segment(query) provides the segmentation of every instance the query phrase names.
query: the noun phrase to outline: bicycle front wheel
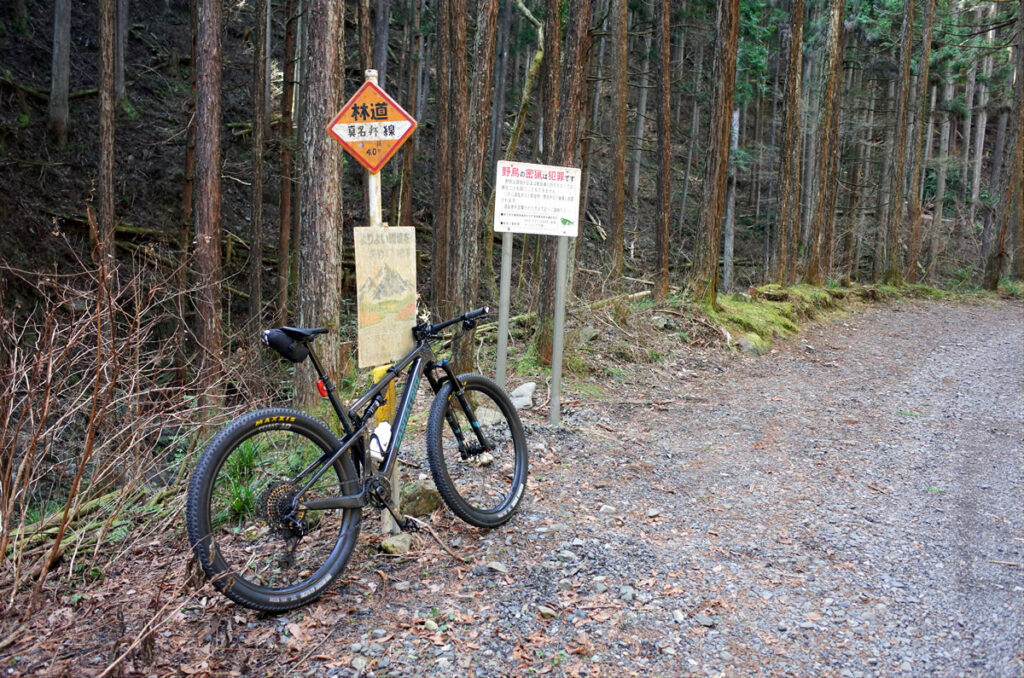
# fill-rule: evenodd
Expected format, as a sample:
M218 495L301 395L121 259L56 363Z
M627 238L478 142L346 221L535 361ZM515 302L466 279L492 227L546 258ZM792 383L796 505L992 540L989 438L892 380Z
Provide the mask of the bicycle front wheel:
M322 594L344 568L357 540L361 517L359 509L301 510L302 501L358 492L358 480L350 455L344 455L299 497L299 509L294 508L295 498L311 476L309 472L323 456L337 450L341 443L323 423L297 410L277 408L257 411L235 420L212 440L198 463L191 480L186 508L188 533L195 554L206 575L217 589L239 604L261 611L284 611L306 604Z
M505 392L492 380L477 374L464 374L457 377L465 394L460 398L452 382L445 383L439 391L431 407L427 427L427 454L434 482L444 501L458 517L475 526L489 528L503 524L511 518L523 498L528 471L528 459L525 437L517 412Z

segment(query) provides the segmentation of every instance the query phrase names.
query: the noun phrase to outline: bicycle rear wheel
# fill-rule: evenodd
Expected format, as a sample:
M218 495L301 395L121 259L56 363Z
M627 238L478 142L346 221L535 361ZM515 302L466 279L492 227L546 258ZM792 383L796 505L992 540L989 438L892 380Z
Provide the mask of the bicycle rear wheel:
M211 441L192 475L186 508L188 533L195 554L208 579L227 597L249 608L266 611L283 611L304 605L322 594L345 567L358 537L361 515L359 509L293 510L292 503L305 481L295 477L323 455L338 449L340 442L323 423L297 410L276 408L256 411L234 421ZM358 491L358 479L350 456L346 454L327 470L299 500L325 498Z
M496 383L481 375L464 374L457 377L463 386L465 403L456 395L453 383L449 381L443 385L432 404L427 425L427 455L434 481L444 501L458 517L475 526L489 528L503 524L511 518L523 497L528 471L528 460L525 436L516 410L506 394Z

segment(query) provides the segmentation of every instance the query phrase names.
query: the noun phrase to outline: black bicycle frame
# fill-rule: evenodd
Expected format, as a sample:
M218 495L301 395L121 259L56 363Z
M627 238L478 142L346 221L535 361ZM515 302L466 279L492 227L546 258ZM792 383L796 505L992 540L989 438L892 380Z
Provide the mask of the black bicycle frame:
M309 356L325 388L329 400L341 423L345 434L341 444L334 452L324 454L296 476L295 480L301 479L312 471L312 475L296 495L296 502L341 456L363 441L363 434L377 409L385 403L383 394L389 385L403 373L408 372L408 378L399 401L393 433L384 453L384 458L376 473L387 477L397 462L398 453L421 379L425 374L433 392L437 393L448 379L455 385L455 394L468 413L473 412L447 359L437 362L429 342L429 337L419 337L418 345L388 370L385 377L351 405L346 411L335 393L334 387L311 347ZM357 493L302 502L304 510L360 508L368 503L369 488L364 482ZM471 414L471 420L481 444L489 446L476 422L475 414ZM463 435L456 425L452 425L461 449L465 449ZM370 476L363 467L360 480L364 480ZM438 370L444 372L439 377L434 374Z

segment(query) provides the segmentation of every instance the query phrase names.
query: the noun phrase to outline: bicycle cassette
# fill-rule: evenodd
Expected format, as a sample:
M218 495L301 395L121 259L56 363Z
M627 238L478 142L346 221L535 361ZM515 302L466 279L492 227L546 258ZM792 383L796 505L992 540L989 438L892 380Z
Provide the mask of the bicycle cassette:
M257 500L261 516L272 529L278 530L282 529L294 531L297 526L301 526L305 511L301 508L293 510L293 500L301 488L287 481L280 481L270 484Z

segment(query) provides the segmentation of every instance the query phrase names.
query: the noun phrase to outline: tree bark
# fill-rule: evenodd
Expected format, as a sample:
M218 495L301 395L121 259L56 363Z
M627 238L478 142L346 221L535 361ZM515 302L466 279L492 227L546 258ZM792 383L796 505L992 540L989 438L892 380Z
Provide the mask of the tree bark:
M717 308L718 262L722 245L721 232L729 165L730 119L728 114L733 108L739 25L739 0L722 0L717 5L716 30L716 50L712 80L713 84L712 112L707 149L708 156L705 166L704 191L699 229L703 237L692 279L694 298L706 307Z
M687 73L686 58L686 32L680 28L677 38L678 50L678 58L676 61L676 67L679 83L683 82ZM677 88L675 104L672 104L674 112L673 117L674 123L678 125L681 121L683 94L683 87ZM680 13L685 16L688 9L687 4L687 0L680 1Z
M818 198L812 220L810 240L808 244L809 256L804 280L813 285L820 285L822 278L822 249L826 250L824 257L826 277L830 272L831 267L838 174L839 129L840 123L844 41L844 0L832 0L830 5L824 85L822 93L818 131L819 141L817 166L818 174Z
M800 176L803 181L801 188L799 231L796 235L795 250L791 264L794 268L794 279L796 278L799 255L807 256L813 211L817 204L819 197L816 184L817 180L816 168L818 140L814 136L820 114L818 107L818 98L814 96L818 71L819 50L810 49L805 52L804 58L802 82L803 94L801 108L803 115L801 155L802 163ZM815 6L811 3L809 14L813 26Z
M670 221L671 199L671 171L672 167L671 146L671 65L670 34L671 0L659 0L656 10L658 56L657 89L658 158L657 197L657 213L655 247L657 262L653 296L656 301L664 300L668 296L669 278Z
M97 188L99 206L98 211L98 224L97 253L104 261L106 275L110 275L113 265L115 213L114 182L115 136L114 59L116 34L115 0L100 0L99 5L99 148Z
M190 267L193 215L193 198L195 173L196 109L196 69L192 68L189 85L188 117L184 169L184 182L182 192L182 210L179 234L179 244L181 251L181 259L175 274L175 279L179 293L176 297L177 320L180 324L175 341L175 378L178 384L183 385L187 383L187 370L186 339L188 335L185 293L188 281L187 274ZM196 0L190 0L191 63L196 64L197 12Z
M988 83L993 71L993 59L990 52L984 56L982 69L983 77L978 86L978 117L974 149L972 186L969 224L973 227L977 211L980 205L982 165L986 149L985 142L988 119L989 89ZM991 212L988 212L984 222L981 245L981 256L984 263L989 259L992 225ZM995 28L988 30L986 41L990 46L995 38ZM989 8L988 20L990 24L994 21L996 6L992 4ZM989 184L990 193L995 190L995 185Z
M939 256L942 250L945 230L944 213L944 205L946 192L947 170L949 162L951 127L951 115L948 105L952 100L954 92L952 75L948 71L944 74L943 101L948 104L943 108L940 129L939 151L937 159L935 204L930 237L929 258L927 273L929 279L933 278Z
M610 277L614 283L622 276L624 239L627 124L628 47L628 5L626 0L611 0L611 11L612 33L611 37L612 61L611 131L609 140L612 157L612 174L610 180L608 243L611 264Z
M493 64L496 42L497 20L497 3L478 2L472 53L468 50L467 6L465 0L443 0L439 6L439 16L447 25L441 31L442 64L437 73L440 82L437 174L444 177L437 182L437 205L434 217L435 287L435 308L440 317L447 318L467 310L476 303L479 287L479 260L484 201L484 165L488 145L479 142L487 136L493 90L493 71L490 67L477 72L469 87L469 63ZM468 333L453 345L452 361L457 372L470 368L472 356L472 334ZM446 262L443 268L435 265L439 256ZM442 144L450 145L450 150L440 148Z
M583 234L582 229L586 223L591 195L590 190L593 177L593 160L595 139L600 133L601 89L607 25L607 11L609 0L599 0L596 9L596 17L604 17L600 27L596 32L598 43L596 52L597 58L593 60L591 80L593 84L587 91L587 119L583 124L587 126L587 131L583 136L580 150L581 180L580 215L580 236L569 241L569 260L574 271L578 255L578 243ZM575 275L568 278L567 298L571 298L573 292Z
M924 201L925 190L927 171L932 164L934 148L934 138L936 111L936 107L938 102L938 84L932 83L930 90L930 95L928 107L928 122L925 135L923 165L923 172L919 196L921 201Z
M541 157L547 164L553 164L555 155L555 135L560 123L556 122L560 113L558 105L562 95L561 89L562 61L562 29L560 0L546 0L546 19L544 31L544 60L541 83L542 105L540 113L543 131L543 141L541 145Z
M989 89L988 84L993 68L993 61L991 53L986 53L982 63L982 79L977 85L977 96L978 116L975 132L973 167L971 186L970 213L969 224L973 227L980 197L981 186L982 163L985 152L985 138L988 118ZM987 261L988 232L983 234L982 245L982 259ZM989 23L994 21L996 6L990 4L988 18ZM988 30L986 41L990 45L994 41L995 29Z
M865 237L867 217L865 209L869 201L870 193L873 148L874 118L878 89L877 82L872 86L872 79L868 79L868 87L870 94L868 101L868 109L865 114L865 122L857 160L859 168L856 180L853 181L855 195L850 209L851 213L852 244L847 272L848 277L852 280L860 280L860 265L863 242Z
M971 188L970 181L970 162L971 136L977 73L977 66L973 51L968 51L967 57L971 59L966 75L965 90L965 111L963 119L962 134L963 145L962 152L962 199L965 203L970 195ZM980 21L981 8L979 6L973 13L976 22ZM963 2L963 8L957 13L961 16L966 13L967 2Z
M985 288L993 291L997 289L1007 254L1007 241L1011 223L1016 221L1018 237L1018 257L1024 256L1024 109L1024 45L1024 35L1018 27L1018 37L1016 47L1016 78L1014 98L1015 102L1012 127L1008 144L1011 161L1011 166L998 187L999 203L996 215L996 235L990 258L986 262L984 284ZM1021 260L1018 258L1018 277L1023 278ZM1024 2L1020 8L1024 12Z
M774 64L771 88L771 111L770 115L768 148L773 150L771 161L770 173L765 182L767 186L765 202L769 210L774 203L774 197L775 183L779 180L775 162L780 150L777 145L777 114L779 101L780 83L780 74L782 67L782 53L776 53L773 60ZM773 213L769 213L766 225L764 278L769 281L775 268L776 241L779 237L778 208Z
M802 84L803 0L792 0L791 11L791 22L787 44L784 105L785 117L783 136L779 194L780 198L779 225L773 279L779 284L790 284L794 278L796 251L794 246L799 236L800 226L800 182L793 179L800 176L801 142L801 117L800 108Z
M400 182L399 209L395 220L398 225L412 225L412 200L413 196L412 173L412 167L416 154L416 146L417 138L415 134L403 146L402 169ZM419 68L418 64L421 57L412 59L412 54L421 55L421 42L422 38L420 26L421 18L419 0L410 0L410 8L413 18L411 51L408 73L408 90L407 99L409 106L408 112L415 120L420 114L417 104L418 94Z
M899 284L902 278L901 273L899 243L899 233L903 222L904 180L906 169L907 121L909 108L910 82L910 70L913 34L914 0L906 0L904 5L902 35L901 66L895 125L895 150L893 158L895 164L892 181L889 187L889 198L892 203L886 230L886 261L884 279L888 284Z
M317 341L318 354L326 372L336 377L343 362L340 328L342 292L343 218L342 148L325 133L322 121L327 121L340 110L344 88L343 6L333 0L309 0L306 4L306 36L301 100L303 118L301 151L303 169L299 249L298 320L301 326L326 326L330 331ZM300 406L307 406L316 401L318 395L312 380L296 374L294 393Z
M129 0L117 0L116 15L116 35L114 69L114 84L116 101L120 101L125 96L125 69L127 42L129 27Z
M387 71L388 49L391 7L391 0L377 0L375 7L373 43L373 66L378 72L379 83L382 88L387 89L386 79Z
M373 53L372 49L373 41L372 37L373 27L371 12L371 5L370 0L359 0L358 25L360 70L363 71L373 68Z
M990 184L994 187L999 186L1002 176L1002 172L1005 166L1006 136L1010 114L1010 110L1004 108L999 111L999 115L996 127L996 133L991 156L991 171Z
M678 225L679 241L683 239L685 231L686 210L688 199L693 156L699 134L699 118L700 112L699 99L696 95L697 88L701 85L701 81L703 61L703 44L698 49L696 60L696 74L694 80L694 95L692 99L690 134L686 162L684 166L684 176Z
M574 18L565 35L564 58L560 62L548 58L549 50L562 51L562 45L553 45L549 40L545 52L545 62L556 71L548 70L547 91L554 91L555 97L548 100L548 118L559 122L544 161L549 164L563 166L575 166L582 126L589 47L588 35L592 10L592 0L571 0L568 15ZM538 295L538 321L535 339L539 359L542 364L551 364L553 350L552 341L555 310L555 294L557 267L557 238L543 238L542 249L543 264L541 284ZM553 34L561 41L562 31L558 0L549 0L545 37ZM568 256L567 267L571 266L572 259Z
M69 114L68 103L70 55L71 0L54 0L54 25L51 68L51 83L48 107L49 132L60 148L67 143L67 135Z
M731 290L733 282L733 264L735 229L735 212L737 173L735 167L730 166L728 176L726 188L724 225L723 236L722 275L721 290L726 293ZM739 145L740 112L738 108L734 108L731 115L730 136L730 156L738 151Z
M265 133L265 86L267 78L265 69L266 45L266 23L269 0L256 0L257 8L254 45L253 74L252 169L250 237L248 269L249 295L248 305L249 321L257 328L261 325L262 303L262 290L263 212L263 184ZM278 254L282 261L287 261L287 253L282 252Z
M196 256L198 279L198 297L196 304L199 348L201 352L199 385L204 399L208 405L215 404L220 392L221 310L221 189L220 165L221 161L220 129L221 123L221 0L198 0L196 48L196 136L195 181Z
M876 196L876 225L874 241L872 267L873 271L872 280L881 280L884 274L887 227L890 213L897 199L889 191L896 163L893 150L895 143L896 131L892 125L884 125L882 132L882 163ZM886 93L884 112L896 110L896 81L889 80Z
M510 55L510 36L513 2L507 0L502 5L497 36L497 53L498 63L495 79L488 148L488 156L487 169L488 173L494 168L501 152L501 143L504 124L505 107Z
M857 252L858 230L861 207L862 186L866 179L865 164L866 144L864 139L854 137L851 142L854 146L854 156L851 163L849 199L845 215L846 226L842 242L840 270L843 279L847 282L852 280L856 266L855 252ZM864 91L864 71L850 74L850 90ZM864 127L863 123L867 117L867 113L859 113L855 110L852 116L854 129Z
M442 319L448 318L453 306L453 294L449 288L451 277L449 258L449 244L450 232L454 227L450 222L452 185L457 185L452 175L455 170L453 127L450 120L454 95L451 73L454 67L452 63L453 58L464 58L465 35L462 39L463 52L457 52L453 32L455 28L445 1L441 0L436 10L438 57L436 73L437 80L435 157L438 170L436 175L432 243L432 310ZM460 17L458 24L464 25Z
M293 193L292 158L295 141L292 115L295 92L296 38L296 14L295 0L287 0L285 7L285 29L283 75L283 87L281 99L281 118L280 127L281 149L281 177L278 234L278 269L276 314L277 324L284 325L288 316L289 287L293 257L292 224L292 197Z
M642 161L645 132L647 103L649 90L648 83L651 59L651 52L652 36L648 33L644 39L644 51L641 66L634 138L634 145L629 188L630 199L633 205L637 206L641 166Z
M922 34L922 50L920 60L919 87L919 104L913 149L914 165L911 170L911 186L908 194L910 231L906 277L907 282L913 283L918 280L918 262L921 246L922 201L921 192L925 169L924 160L924 150L922 146L924 122L928 104L930 50L935 0L925 0Z

